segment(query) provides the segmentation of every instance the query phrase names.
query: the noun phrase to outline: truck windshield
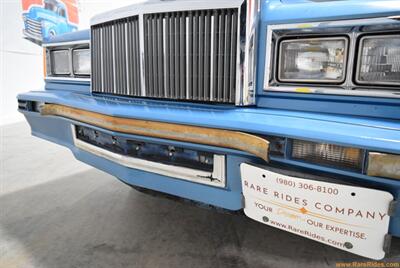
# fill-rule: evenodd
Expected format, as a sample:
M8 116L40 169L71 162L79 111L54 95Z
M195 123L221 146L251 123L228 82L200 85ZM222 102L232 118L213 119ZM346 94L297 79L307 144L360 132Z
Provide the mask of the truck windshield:
M57 6L52 3L47 3L49 2L45 3L45 6L44 6L46 10L49 10L55 12L57 11Z
M66 12L64 8L60 8L58 14L63 17L66 17Z

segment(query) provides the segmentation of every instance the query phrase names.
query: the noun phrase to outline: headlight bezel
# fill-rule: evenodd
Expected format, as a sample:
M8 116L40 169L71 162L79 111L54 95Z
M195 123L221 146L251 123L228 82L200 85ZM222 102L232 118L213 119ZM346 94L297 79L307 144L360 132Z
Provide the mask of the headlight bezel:
M310 22L268 25L266 30L265 65L264 75L262 79L263 83L262 93L267 94L270 92L276 92L293 93L297 95L306 94L370 97L393 98L400 98L399 85L379 84L380 85L368 83L362 84L356 82L356 68L358 57L358 45L359 41L362 36L400 34L400 21L396 20L391 17L375 18L329 21ZM286 39L299 39L312 38L345 36L348 40L347 61L345 75L345 82L339 84L331 83L296 81L286 82L278 80L278 63L279 57L280 41Z
M90 56L90 44L88 40L71 42L61 43L57 43L53 44L51 43L43 45L44 49L44 60L45 80L70 80L86 82L90 82L91 63ZM58 51L68 51L68 63L69 73L56 73L54 70L52 54ZM88 51L89 61L89 73L81 73L75 72L74 67L74 51L80 51L84 50Z
M278 46L277 64L276 71L276 75L277 81L284 83L296 83L302 84L306 83L315 84L330 84L339 85L345 83L346 78L348 55L349 39L345 36L337 35L339 36L319 37L306 37L308 36L297 38L285 38L279 41ZM339 80L315 79L306 79L308 78L300 79L294 79L282 78L282 71L281 64L283 64L283 43L300 43L306 41L344 41L344 50L343 63L342 78Z

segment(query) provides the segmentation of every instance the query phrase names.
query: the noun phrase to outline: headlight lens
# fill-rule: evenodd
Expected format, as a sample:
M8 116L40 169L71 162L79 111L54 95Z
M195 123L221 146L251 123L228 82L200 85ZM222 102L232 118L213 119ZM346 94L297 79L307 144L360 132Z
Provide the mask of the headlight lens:
M81 75L90 75L90 67L91 69L90 62L90 50L88 49L75 49L77 50L73 50L73 70L74 74Z
M70 74L69 59L69 50L54 50L56 51L51 51L51 60L52 74L59 75L65 75Z
M361 39L360 46L359 66L358 67L357 82L363 84L377 84L400 85L400 35L390 35L388 36L368 36Z
M279 73L278 76L279 80L286 82L314 82L337 83L342 83L345 79L345 66L347 55L347 38L313 38L309 39L285 40L281 42L280 47Z

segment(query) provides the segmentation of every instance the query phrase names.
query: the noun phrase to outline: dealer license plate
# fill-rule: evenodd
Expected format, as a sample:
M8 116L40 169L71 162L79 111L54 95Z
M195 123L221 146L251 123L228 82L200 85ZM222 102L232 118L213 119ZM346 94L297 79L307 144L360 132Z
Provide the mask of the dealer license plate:
M390 193L378 190L299 178L280 174L244 163L241 166L242 185L245 202L244 212L248 217L268 225L315 240L328 245L366 257L378 260L384 258L385 254L384 249L385 237L388 231L390 217L388 213L389 206L394 197Z

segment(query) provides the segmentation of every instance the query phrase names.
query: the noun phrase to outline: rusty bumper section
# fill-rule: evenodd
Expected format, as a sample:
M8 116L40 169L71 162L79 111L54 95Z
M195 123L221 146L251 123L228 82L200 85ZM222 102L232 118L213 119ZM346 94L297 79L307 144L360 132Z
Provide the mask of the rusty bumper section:
M178 141L194 143L227 148L234 149L250 153L261 158L268 162L269 145L269 141L258 136L246 133L235 131L170 123L159 122L153 121L116 117L57 104L44 104L41 109L41 115L46 116L59 116L88 124L112 131L149 137L167 139Z

